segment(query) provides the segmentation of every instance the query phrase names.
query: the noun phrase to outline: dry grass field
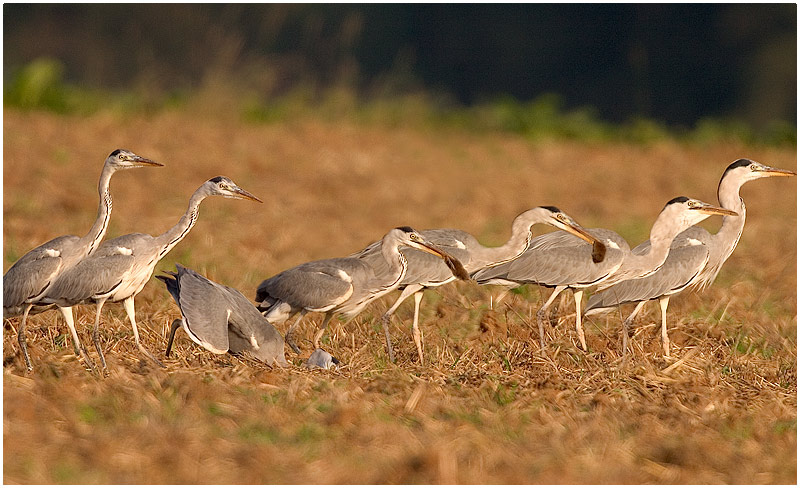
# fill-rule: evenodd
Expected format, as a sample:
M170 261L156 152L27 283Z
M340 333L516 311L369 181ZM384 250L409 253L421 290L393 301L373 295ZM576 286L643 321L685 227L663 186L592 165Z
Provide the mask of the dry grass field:
M153 278L137 297L137 317L145 344L165 362L166 370L140 360L122 305L105 305L101 335L111 374L106 378L86 370L73 353L65 324L54 311L30 318L27 339L35 371L27 375L16 341L17 319L3 323L3 480L5 484L78 483L459 483L795 483L797 478L796 180L767 178L744 186L748 222L737 249L709 290L675 297L670 310L673 357L661 356L657 309L651 304L640 318L629 362L620 365L620 318L629 311L586 320L588 354L576 348L571 297L560 305L545 357L540 355L532 315L548 291L528 287L489 310L490 298L501 291L463 282L425 293L421 317L427 361L420 366L410 332L412 301L400 308L392 332L398 363L388 363L379 318L397 294L387 295L344 328L334 320L322 346L343 361L338 372L306 371L299 363L310 354L316 314L308 316L301 330L303 355L286 354L293 367L274 371L244 357L210 354L179 333L175 352L164 360L165 333L179 311L161 283ZM395 226L462 228L492 246L506 241L515 214L536 205L558 205L585 226L616 229L633 245L643 240L665 201L682 194L715 203L717 182L727 164L742 156L782 168L796 169L796 149L748 147L738 143L693 146L664 141L647 145L532 141L509 135L465 133L453 130L394 128L304 120L268 125L251 125L207 114L165 113L150 118L109 115L78 117L4 111L3 206L3 271L26 251L59 234L86 234L96 214L97 180L105 156L119 146L164 163L166 167L118 173L110 183L115 205L107 238L132 232L163 233L183 214L189 196L205 179L226 174L265 203L210 198L202 204L196 228L155 268L158 273L179 262L252 298L260 280L306 260L349 255ZM76 307L80 336L96 361L90 335L94 307ZM715 217L705 223L714 231L721 223Z

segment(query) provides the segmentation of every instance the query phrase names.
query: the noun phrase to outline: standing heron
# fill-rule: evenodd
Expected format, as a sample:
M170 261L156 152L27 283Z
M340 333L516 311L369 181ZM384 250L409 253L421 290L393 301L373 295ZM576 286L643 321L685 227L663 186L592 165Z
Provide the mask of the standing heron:
M106 233L112 210L112 200L109 188L112 175L119 170L131 169L143 167L160 167L164 165L122 149L117 149L110 153L104 163L98 184L99 200L97 218L88 233L82 237L66 235L55 238L29 251L10 267L3 277L3 319L23 314L18 331L18 340L28 372L33 370L28 353L25 332L27 318L30 312L36 313L49 309L51 305L38 305L45 291L59 274L94 252ZM88 357L82 348L75 328L71 310L62 308L60 310L71 332L76 357L82 352L86 362L90 363Z
M352 318L363 310L369 303L395 289L402 281L408 269L408 262L401 246L411 247L442 258L453 274L462 279L469 279L468 275L459 261L430 243L422 234L409 227L400 227L391 230L385 235L380 243L381 256L386 265L376 269L371 262L354 257L326 259L305 263L280 273L262 282L257 288L256 301L260 303L259 307L269 322L286 321L299 312L299 317L286 333L286 341L295 352L301 352L293 340L293 332L307 312L325 312L324 320L314 339L314 347L319 348L319 340L332 316L339 313ZM387 318L383 322L390 359L393 363L394 358L388 333Z
M238 186L229 178L221 176L208 180L195 191L190 198L187 210L176 225L163 234L156 237L139 233L125 235L102 243L92 255L85 258L59 276L44 294L44 301L55 304L62 308L68 308L83 302L93 302L97 305L93 334L93 339L104 370L106 364L99 341L98 330L102 307L106 301L115 302L122 301L132 326L136 344L141 353L161 365L141 344L135 319L134 297L142 290L149 279L157 263L161 259L188 234L197 219L200 203L209 196L219 196L262 202L257 198Z
M648 300L658 300L660 304L662 345L665 355L670 356L670 346L666 322L667 308L671 297L689 288L703 290L714 281L724 263L733 252L743 231L746 213L745 204L739 193L742 186L749 181L767 177L796 176L796 172L770 167L748 159L740 159L727 166L718 185L718 199L721 207L737 212L737 216L723 216L721 227L716 234L711 234L701 227L692 227L678 235L671 245L668 257L660 269L648 277L623 281L591 296L584 315L606 312L621 304L638 303L633 311L624 321L625 330L629 329L634 319ZM637 255L645 253L652 247L649 241L636 247L632 252Z
M512 235L504 245L497 247L487 247L482 245L469 233L456 229L431 229L422 231L423 235L437 247L455 257L462 263L467 272L471 274L481 269L509 262L520 256L530 244L532 235L531 228L537 224L546 224L556 227L592 244L597 244L597 249L592 251L594 262L600 261L605 253L604 245L580 227L573 219L556 207L546 206L530 209L517 216L512 223ZM398 300L382 315L386 322L403 302L413 294L415 303L412 331L412 335L417 348L419 359L423 363L423 354L420 331L418 325L420 304L425 289L437 287L454 281L456 277L443 263L430 255L415 251L409 251L407 258L409 263L408 270L403 280L397 287L402 290ZM376 242L351 256L368 261L376 271L387 266L380 253L380 242Z
M525 284L537 284L555 289L552 294L537 313L537 320L542 348L544 344L544 323L549 306L561 292L568 288L573 291L576 308L576 330L583 350L587 349L581 316L581 302L584 291L591 287L603 288L627 279L647 276L655 272L666 259L671 242L680 232L712 215L736 215L732 211L712 206L701 201L684 197L678 197L669 201L662 210L651 228L650 239L652 246L645 254L634 254L625 240L614 231L603 229L588 229L589 233L598 238L605 244L607 253L604 262L596 263L589 260L590 254L588 245L563 232L555 232L536 237L526 251L514 261L479 271L472 277L480 284L500 284L510 288ZM623 353L627 347L627 332L623 333Z
M237 353L246 351L269 365L286 366L284 351L284 340L278 332L240 292L230 287L213 282L192 270L176 264L176 272L167 272L170 276L155 276L166 284L167 289L178 305L181 312L181 319L177 319L172 323L165 356L169 356L177 329L183 327L191 340L214 353L221 354L228 352Z

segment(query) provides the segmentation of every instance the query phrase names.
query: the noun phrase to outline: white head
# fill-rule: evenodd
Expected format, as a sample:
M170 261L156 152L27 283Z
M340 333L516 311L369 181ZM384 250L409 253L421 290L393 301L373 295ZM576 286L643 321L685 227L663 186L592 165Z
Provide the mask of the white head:
M529 221L529 227L537 223L547 224L569 233L593 245L592 257L594 262L599 262L603 260L605 256L605 245L582 227L570 216L558 208L553 206L542 206L531 209L525 212L517 218Z
M129 150L121 149L116 149L109 155L105 161L104 166L112 170L112 171L145 167L162 167L163 164L154 161L137 155Z
M767 177L783 177L796 176L796 172L793 171L780 169L764 165L749 159L739 159L728 166L724 172L720 182L720 188L726 183L735 183L738 187L749 181Z
M396 247L402 245L414 248L436 256L442 258L451 271L457 278L465 280L469 279L469 275L460 262L455 258L441 250L429 241L419 232L408 226L391 229L383 238L383 244L389 244Z
M656 237L667 237L671 239L683 230L699 223L712 215L719 215L738 216L736 212L727 209L714 206L699 200L681 196L672 199L665 205L658 217L651 230L651 241Z
M217 176L207 181L201 186L200 190L203 190L205 196L222 196L226 198L245 199L259 202L263 202L252 194L241 188L229 178L224 176Z

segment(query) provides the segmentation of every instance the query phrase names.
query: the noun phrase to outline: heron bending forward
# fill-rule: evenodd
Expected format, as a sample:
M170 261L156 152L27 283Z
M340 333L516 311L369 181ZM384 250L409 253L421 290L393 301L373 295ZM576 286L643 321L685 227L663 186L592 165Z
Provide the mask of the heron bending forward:
M237 353L246 351L271 366L286 366L283 337L238 290L212 281L192 270L176 264L176 272L166 272L169 276L155 276L164 282L167 289L181 310L181 319L177 319L172 323L165 356L169 356L177 329L182 327L192 341L214 353L220 354L228 352Z

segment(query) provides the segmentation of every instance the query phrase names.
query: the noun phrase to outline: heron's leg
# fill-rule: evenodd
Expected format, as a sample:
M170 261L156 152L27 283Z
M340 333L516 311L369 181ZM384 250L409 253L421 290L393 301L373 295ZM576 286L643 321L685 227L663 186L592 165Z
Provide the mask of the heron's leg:
M25 332L26 323L29 312L33 306L33 304L28 303L24 311L18 332L18 341L28 372L34 371L28 354L27 347Z
M107 367L105 359L100 345L99 334L99 328L101 313L104 304L107 298L102 298L97 302L96 309L96 313L94 326L92 335L96 350L99 356L102 368L105 373L107 371Z
M319 348L319 341L324 333L325 330L329 322L333 315L333 311L328 311L330 312L326 312L323 322L319 330L315 333L314 342L314 347L315 349Z
M419 328L419 308L424 292L421 290L414 293L415 306L414 317L412 327L412 334L419 354L420 364L424 363L421 332Z
M169 357L174 339L177 330L181 327L183 323L183 319L175 319L171 325L170 332L165 353L165 357Z
M81 345L74 323L74 319L71 306L69 307L58 307L67 324L73 339L74 349L76 356L83 356L83 359L91 370L94 366L85 349Z
M627 352L629 341L629 331L632 324L635 318L639 313L647 301L645 300L638 303L630 315L624 320L623 325L623 357Z
M301 351L294 341L294 332L303 318L307 314L308 310L301 310L298 318L287 331L285 337L285 341L295 353L299 354Z
M578 289L574 289L573 293L575 301L576 313L576 329L582 349L587 352L587 345L585 339L584 331L582 327L582 316L581 303L583 294L583 290Z
M135 318L135 311L134 296L131 296L123 300L123 304L132 326L136 345L140 352L145 355L162 368L166 367L148 351L141 343Z
M384 330L386 340L387 352L389 353L390 361L394 362L393 351L389 331L390 318L403 302L409 297L419 291L422 290L423 286L418 284L413 285L408 285L402 290L400 295L392 306L382 315L381 319ZM413 327L412 329L412 337L414 334ZM417 315L417 311L415 308L415 315Z
M544 323L549 321L547 318L547 312L550 306L560 293L566 289L566 286L557 286L551 295L542 307L537 312L537 324L539 329L540 341L540 348L543 354L545 346L544 327Z
M667 310L670 298L669 296L664 296L659 299L661 310L661 319L662 323L661 327L662 335L662 343L665 355L665 356L670 357L670 343L667 331Z

